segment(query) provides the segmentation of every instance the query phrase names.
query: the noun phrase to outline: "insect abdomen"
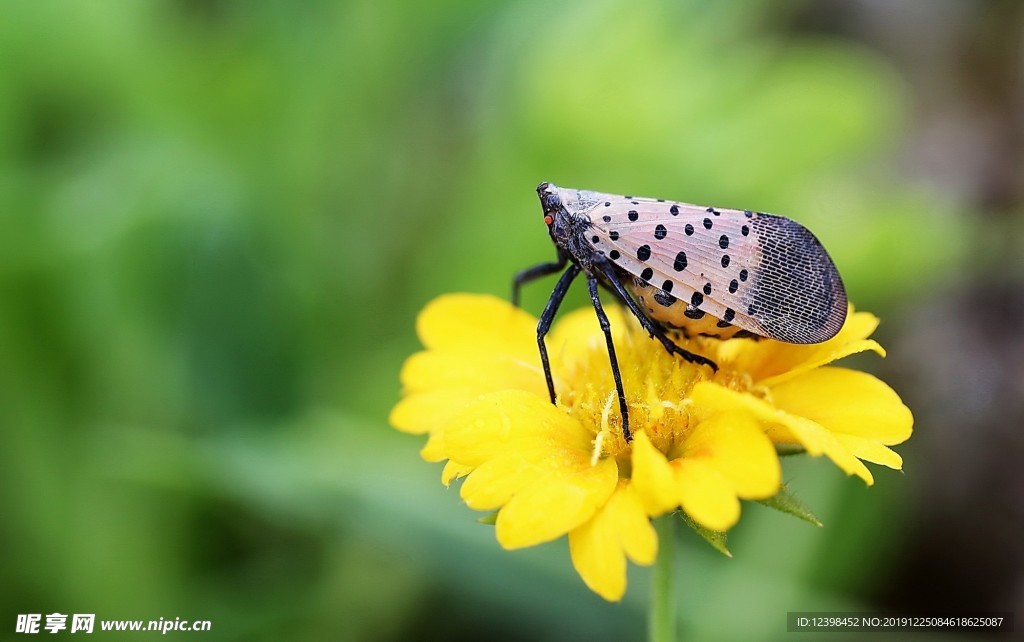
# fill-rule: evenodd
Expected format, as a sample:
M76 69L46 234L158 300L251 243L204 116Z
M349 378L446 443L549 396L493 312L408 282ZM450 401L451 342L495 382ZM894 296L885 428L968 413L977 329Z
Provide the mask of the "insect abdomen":
M707 336L722 339L729 339L744 330L731 323L735 315L734 310L717 306L705 296L703 292L695 293L684 286L673 286L672 291L680 295L678 297L639 279L630 278L627 286L648 316L665 327L682 330L686 337ZM708 308L716 308L712 314Z

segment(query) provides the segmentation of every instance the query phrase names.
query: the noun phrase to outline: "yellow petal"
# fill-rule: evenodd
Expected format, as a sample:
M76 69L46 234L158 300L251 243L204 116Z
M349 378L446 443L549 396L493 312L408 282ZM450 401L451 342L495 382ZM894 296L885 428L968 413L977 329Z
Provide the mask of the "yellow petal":
M427 442L420 451L420 455L425 461L432 462L439 462L449 458L445 446L444 436L442 431L436 431L429 434Z
M463 484L460 491L461 496L469 507L478 510L493 510L499 508L509 501L514 494L534 483L540 474L547 474L547 471L531 463L517 453L510 455L500 456L486 461L474 469Z
M850 355L862 352L873 351L882 357L886 354L884 348L873 339L847 341L841 344L823 345L802 358L802 362L783 372L756 380L759 384L768 386L789 380L804 373L828 364Z
M447 461L442 472L442 482L446 487L454 480L468 475L472 470L472 468L453 461Z
M706 418L720 412L732 412L737 411L746 412L765 423L777 423L789 428L794 424L810 429L814 427L798 425L813 423L808 420L798 417L791 417L775 408L765 401L750 394L738 392L712 382L699 382L690 393L695 407L699 407ZM809 438L806 443L801 443L810 455L819 455L823 453L824 444ZM767 434L772 435L771 428Z
M631 484L616 493L615 502L609 502L609 513L606 519L616 525L621 543L629 559L640 565L651 565L656 560L658 552L658 541L657 534L647 515L639 496Z
M902 460L901 456L886 446L872 440L850 435L836 434L836 439L849 451L855 456L860 459L889 467L896 470L902 470Z
M596 316L590 307L578 309L563 315L554 326L546 338L549 354L553 360L562 361L561 357L567 354L572 355L586 354L592 347L604 341Z
M626 557L614 534L599 521L600 512L596 517L569 533L570 553L574 568L588 587L607 601L619 601L624 594L626 587Z
M435 431L444 426L456 412L480 395L480 391L463 388L436 390L411 394L400 400L392 410L389 416L389 423L400 431L412 434L421 434Z
M632 485L649 515L657 516L675 508L679 503L675 492L673 472L664 454L653 445L645 432L638 432L632 443Z
M630 487L629 483L622 481L618 486L606 505L597 512L593 518L569 533L570 552L574 567L589 588L609 601L619 601L623 595L626 587L626 556L639 564L652 564L657 555L658 546L657 535L648 518L639 499Z
M910 411L890 387L870 374L838 367L826 367L809 372L771 389L774 405L789 413L809 418L834 433L841 433L869 438L886 445L900 444L911 436L913 419Z
M449 294L438 297L426 305L417 319L417 332L423 344L429 349L441 349L446 348L465 349L476 348L482 351L492 351L498 344L504 352L525 356L536 351L535 337L537 320L529 314L506 301L493 296L469 294Z
M676 488L678 500L684 510L696 521L707 528L718 531L726 531L738 521L740 513L739 501L730 487L729 481L711 465L702 460L679 459L674 461Z
M804 446L809 454L814 455L823 454L828 457L841 469L849 475L856 475L860 477L869 485L873 485L873 475L855 455L839 441L838 437L819 424L778 410L775 417L787 427L796 438L797 443ZM818 451L813 451L806 445L814 444Z
M778 383L851 354L871 350L883 356L885 352L877 342L867 339L879 324L876 316L863 312L853 312L852 306L846 322L837 335L828 341L816 344L797 345L770 340L739 340L723 342L718 353L720 361L731 369L749 374L757 384L768 385Z
M473 466L515 450L528 449L567 450L585 452L589 458L593 436L575 419L562 410L552 406L548 400L523 391L507 390L482 395L463 408L443 427L447 457Z
M740 497L754 499L766 498L777 493L781 480L781 467L773 445L750 415L739 412L726 412L718 414L698 424L684 444L683 457L689 459L700 458L720 473L728 482L732 491Z
M480 352L474 349L465 350L445 349L417 353L408 358L403 366L400 377L406 393L423 391L461 389L483 392L506 389L522 389L545 395L547 390L538 351L534 349L527 359L498 351Z
M605 340L595 313L589 305L562 316L547 337L547 345L552 361L562 363L567 355L572 357L594 351L593 349L604 350ZM625 332L627 324L636 322L630 317L626 318L621 307L616 305L607 305L605 310L612 328L613 338L617 345Z
M768 436L778 443L790 443L785 440L778 439L778 432L773 429L772 424L786 428L783 435L794 438L812 457L824 454L848 474L855 474L863 479L869 485L873 483L873 477L866 467L826 429L812 420L777 409L770 404L749 394L737 392L711 382L701 382L695 386L691 394L694 403L708 411L712 409L730 410L743 409L768 425L766 432Z
M530 546L552 540L572 530L591 518L599 507L605 503L616 487L618 472L614 460L604 458L591 467L587 456L585 465L577 465L571 469L538 476L533 484L517 492L499 512L496 523L496 534L499 542L506 550Z

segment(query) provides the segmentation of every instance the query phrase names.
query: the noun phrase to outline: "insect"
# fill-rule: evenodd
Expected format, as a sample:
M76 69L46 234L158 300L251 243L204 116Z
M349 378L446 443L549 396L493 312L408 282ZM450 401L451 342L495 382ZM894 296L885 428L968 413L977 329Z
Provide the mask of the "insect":
M604 335L619 403L624 438L630 442L628 408L608 321L600 300L599 285L610 291L671 354L717 371L716 362L678 346L668 333L677 330L685 336L738 337L765 337L785 342L803 344L824 342L839 333L847 313L847 296L837 268L818 239L800 224L784 217L752 211L704 207L685 203L564 188L545 182L536 187L547 227L557 251L557 260L521 271L514 278L512 301L517 306L522 284L564 270L538 321L537 341L551 403L557 400L544 338L573 280L582 273L586 276L592 303Z

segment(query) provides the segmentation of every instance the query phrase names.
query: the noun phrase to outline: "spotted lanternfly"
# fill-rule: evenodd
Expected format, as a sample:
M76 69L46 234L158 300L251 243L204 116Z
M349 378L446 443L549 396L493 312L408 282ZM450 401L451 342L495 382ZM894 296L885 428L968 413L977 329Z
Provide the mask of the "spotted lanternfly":
M838 334L848 312L844 286L832 260L816 237L801 225L781 216L749 211L696 206L692 204L563 188L544 182L537 187L548 231L557 249L558 259L520 272L514 279L512 303L518 305L520 287L525 283L565 269L539 319L537 340L551 402L556 396L544 338L571 283L581 272L586 275L592 303L604 333L619 401L624 438L629 442L628 410L608 320L599 298L598 285L604 286L634 314L651 337L659 339L669 353L718 371L714 361L679 347L667 333L676 330L688 337L764 337L796 344L820 343Z

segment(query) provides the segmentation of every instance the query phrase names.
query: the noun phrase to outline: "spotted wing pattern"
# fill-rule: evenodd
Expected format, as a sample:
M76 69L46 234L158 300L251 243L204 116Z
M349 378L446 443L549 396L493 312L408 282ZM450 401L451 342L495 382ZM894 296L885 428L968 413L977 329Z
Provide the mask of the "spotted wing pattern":
M790 343L815 343L829 339L841 329L848 309L843 283L830 257L817 239L801 225L783 217L747 211L715 208L644 198L602 195L588 208L593 234L587 241L633 278L627 285L652 318L664 324L714 336L731 337L737 329Z

